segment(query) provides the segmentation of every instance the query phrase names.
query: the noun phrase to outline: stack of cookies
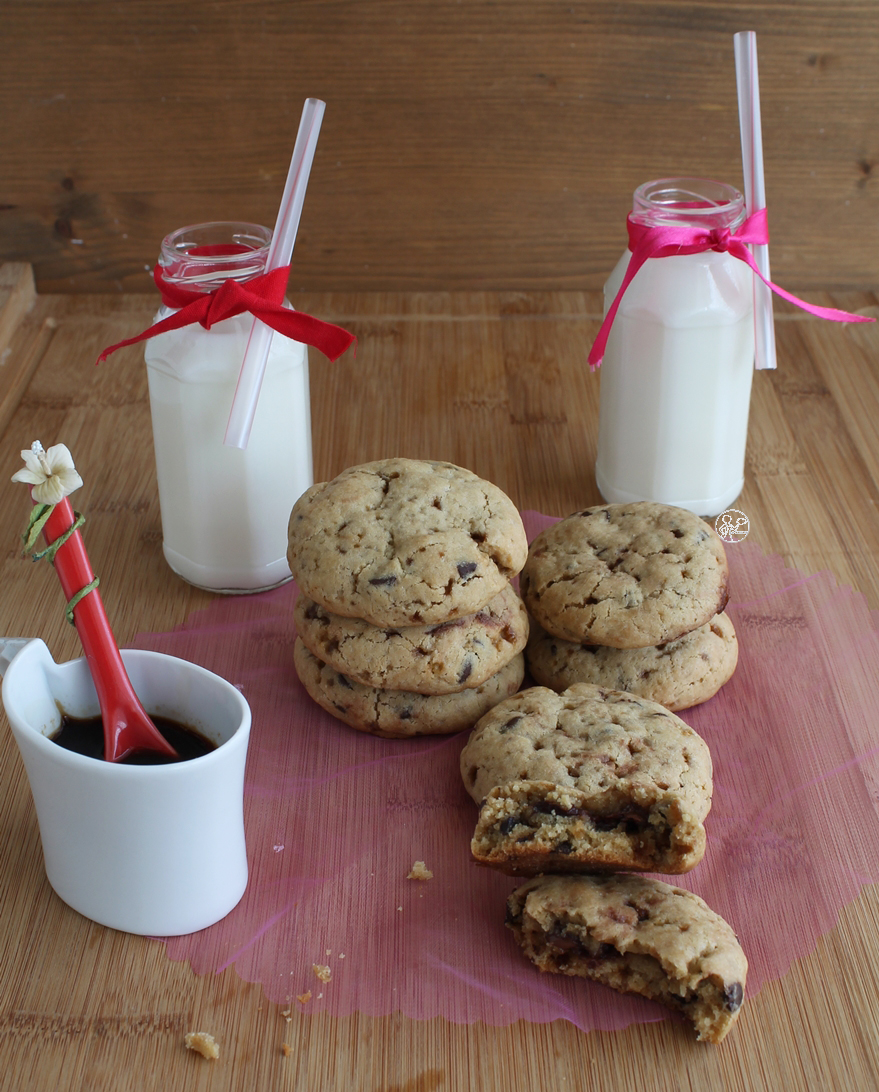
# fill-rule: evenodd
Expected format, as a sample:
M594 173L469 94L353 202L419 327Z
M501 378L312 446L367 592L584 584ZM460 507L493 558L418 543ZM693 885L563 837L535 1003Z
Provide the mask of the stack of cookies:
M509 580L521 571L527 555L527 541L519 511L500 489L467 470L448 463L394 458L349 468L330 482L316 484L299 499L290 516L288 560L300 592L294 612L298 632L293 655L298 676L311 697L332 715L358 730L393 738L456 732L471 726L492 707L518 690L524 675L524 649L528 634L528 617Z
M651 502L596 506L568 517L546 529L534 540L519 585L533 622L525 658L534 681L561 692L578 681L623 690L658 702L676 712L708 700L734 673L738 655L736 635L731 619L723 612L728 598L728 568L723 543L712 527L685 510Z

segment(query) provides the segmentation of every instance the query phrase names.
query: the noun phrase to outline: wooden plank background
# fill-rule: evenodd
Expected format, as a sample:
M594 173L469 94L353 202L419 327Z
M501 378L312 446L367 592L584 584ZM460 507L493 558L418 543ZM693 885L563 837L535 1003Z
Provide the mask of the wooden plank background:
M32 262L40 292L150 292L149 269L166 232L194 221L238 218L273 224L304 98L321 97L328 105L294 262L292 291L598 288L624 246L624 219L634 186L652 178L686 172L741 183L732 34L745 28L758 31L774 275L790 288L855 287L879 283L879 117L876 74L879 63L879 4L874 0L618 0L77 0L1 0L0 5L0 112L0 260Z

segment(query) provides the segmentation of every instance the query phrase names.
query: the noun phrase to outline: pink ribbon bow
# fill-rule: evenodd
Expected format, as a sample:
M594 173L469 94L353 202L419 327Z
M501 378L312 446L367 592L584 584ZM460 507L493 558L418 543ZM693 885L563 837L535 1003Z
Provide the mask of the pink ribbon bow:
M155 265L153 277L166 307L175 309L175 313L154 324L140 334L104 349L98 358L98 364L116 350L168 331L196 323L209 330L216 322L247 312L260 319L274 330L290 338L317 348L333 362L356 340L353 335L340 327L284 306L290 266L282 267L260 275L243 284L230 278L222 282L217 289L210 293L196 292L168 282L164 277L161 266Z
M651 258L699 253L711 250L728 253L747 264L776 294L817 317L839 322L871 322L876 320L869 316L855 315L845 311L807 303L766 279L760 271L747 244L768 244L769 238L766 208L755 211L734 231L724 228L709 229L687 226L647 226L634 221L630 215L627 222L631 255L621 286L604 319L588 356L589 365L594 370L599 367L603 358L609 333L624 293L644 262Z

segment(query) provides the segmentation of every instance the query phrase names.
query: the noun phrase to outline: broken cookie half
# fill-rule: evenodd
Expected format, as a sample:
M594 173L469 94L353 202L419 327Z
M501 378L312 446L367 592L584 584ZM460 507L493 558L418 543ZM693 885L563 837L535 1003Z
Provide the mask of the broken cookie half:
M677 793L642 785L642 792L632 789L625 795L615 792L596 794L543 781L518 781L492 789L481 808L470 848L475 861L512 875L529 876L540 873L594 872L626 870L681 874L695 866L705 853L706 837L701 814L690 809Z
M736 1020L744 1000L747 960L730 925L695 894L648 877L618 874L546 876L533 878L513 892L507 901L507 922L527 957L542 971L588 978L624 993L634 993L659 1002L680 1013L693 1024L699 1039L719 1044Z
M712 764L708 747L692 728L659 704L627 693L579 683L560 694L535 686L499 703L478 722L460 757L464 785L481 808L471 847L475 860L512 874L531 875L541 872L641 871L679 874L691 870L703 857L706 841L704 822L712 803Z

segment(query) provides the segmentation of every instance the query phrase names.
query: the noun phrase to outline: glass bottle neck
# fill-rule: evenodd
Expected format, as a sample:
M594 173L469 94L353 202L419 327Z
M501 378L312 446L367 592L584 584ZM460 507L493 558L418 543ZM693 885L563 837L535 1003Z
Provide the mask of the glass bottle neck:
M213 222L181 228L168 235L162 242L159 264L167 281L194 291L211 292L228 278L244 283L264 273L272 236L271 230L259 225L243 222Z
M710 180L691 178L667 178L646 183L636 189L633 196L632 220L647 226L683 226L707 228L734 228L739 226L745 218L744 196L732 186Z

